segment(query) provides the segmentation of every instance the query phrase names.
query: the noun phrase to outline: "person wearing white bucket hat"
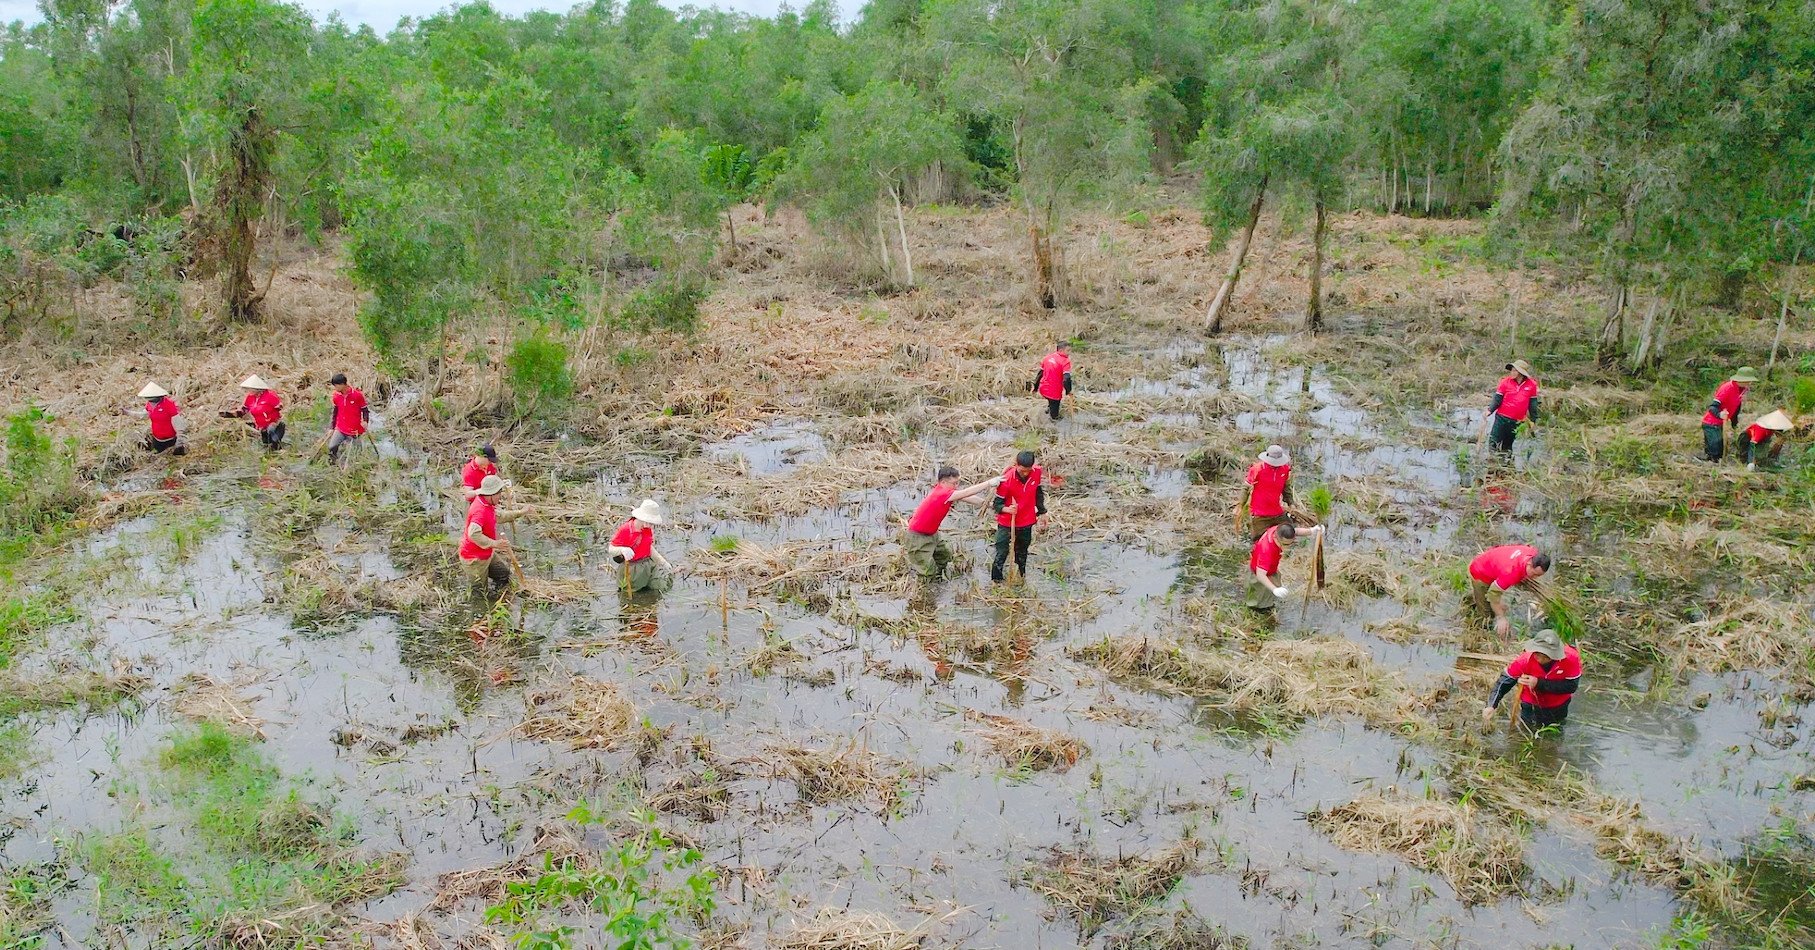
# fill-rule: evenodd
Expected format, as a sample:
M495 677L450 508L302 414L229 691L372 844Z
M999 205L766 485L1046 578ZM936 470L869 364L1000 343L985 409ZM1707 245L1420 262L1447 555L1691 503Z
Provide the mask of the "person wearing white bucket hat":
M1757 463L1763 462L1768 466L1775 465L1784 446L1783 441L1773 437L1778 433L1790 432L1794 427L1791 418L1779 408L1767 414L1745 429L1740 435L1738 453L1749 471L1755 470Z
M260 375L252 374L238 385L247 391L241 408L222 412L223 417L246 418L258 436L262 445L271 451L281 446L287 427L282 420L282 398Z
M499 522L515 520L526 513L528 509L506 510L497 507L498 496L512 484L494 474L486 477L474 494L467 511L458 555L463 572L474 587L481 585L489 578L495 593L501 593L508 588L511 578L511 569L494 555L498 550L509 551L509 542L499 537L497 526Z
M609 543L608 552L614 561L624 564L629 591L633 593L652 588L659 588L665 584L665 578L656 573L657 564L665 576L672 573L672 566L653 546L653 527L666 523L660 507L653 499L646 499L632 511L630 518L619 527Z
M150 382L138 393L139 397L147 400L143 407L129 409L129 413L146 417L149 423L149 434L141 444L148 450L157 454L170 449L174 455L181 456L186 454L186 447L181 444L180 431L185 428L185 421L180 418L181 408L170 394L155 382Z
M1535 428L1535 420L1538 410L1538 397L1539 387L1530 364L1521 358L1506 364L1506 369L1512 373L1500 381L1486 414L1493 422L1489 443L1493 451L1505 454L1511 452L1519 425L1524 423Z
M1294 499L1289 481L1291 474L1291 456L1281 445L1273 444L1261 453L1246 474L1249 535L1251 543L1257 540L1267 529L1293 520L1284 507Z

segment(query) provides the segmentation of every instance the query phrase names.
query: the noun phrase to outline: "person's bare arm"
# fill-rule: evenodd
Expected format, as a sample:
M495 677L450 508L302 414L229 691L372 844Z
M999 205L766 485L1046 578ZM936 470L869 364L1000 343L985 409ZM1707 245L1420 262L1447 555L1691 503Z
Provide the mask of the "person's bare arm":
M997 487L1003 480L1003 476L999 476L956 491L950 496L953 503L972 500Z
M486 536L478 523L474 522L467 525L466 537L479 547L488 551L496 549L499 545L499 541Z

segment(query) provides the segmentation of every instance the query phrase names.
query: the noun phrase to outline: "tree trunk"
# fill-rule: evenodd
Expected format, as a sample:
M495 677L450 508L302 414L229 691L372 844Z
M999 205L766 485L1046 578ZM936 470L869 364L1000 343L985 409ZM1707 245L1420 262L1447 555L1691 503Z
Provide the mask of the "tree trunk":
M1633 371L1642 371L1653 357L1652 341L1656 328L1660 298L1654 297L1647 309L1641 328L1641 333L1633 359Z
M902 204L898 188L892 183L889 187L890 195L894 202L895 211L902 254L906 276L906 283L909 288L914 287L915 281L911 254L907 239Z
M1624 347L1624 315L1629 292L1625 285L1616 281L1610 286L1604 320L1597 342L1596 361L1604 369L1615 365Z
M256 252L255 223L261 215L264 197L269 180L272 130L265 123L256 105L243 110L241 123L230 131L228 144L229 164L217 186L215 200L220 232L220 250L224 272L224 295L230 318L239 321L252 321L258 318L263 296L257 290L251 271Z
M733 258L736 257L738 250L733 213L733 207L727 207L726 212L726 218L729 235L729 239Z
M892 260L889 248L881 208L876 207L876 221L878 237L878 248L885 275L891 282L894 278Z
M1052 253L1049 233L1038 223L1032 223L1028 226L1035 273L1035 295L1042 309L1052 309L1056 306L1055 292L1052 272L1053 268Z
M1208 333L1215 334L1221 333L1223 315L1241 273L1261 214L1264 198L1269 182L1269 176L1263 176L1249 210L1248 221L1242 233L1224 279L1209 308L1207 316Z
M1326 228L1326 205L1320 197L1315 203L1315 220L1312 253L1309 274L1310 293L1306 315L1306 329L1314 334L1320 331L1323 325L1321 299L1321 272L1323 264L1323 245Z
M1799 245L1790 264L1785 268L1783 289L1780 304L1780 311L1767 363L1766 378L1771 378L1782 340L1785 334L1789 315L1795 269L1799 262L1802 250Z

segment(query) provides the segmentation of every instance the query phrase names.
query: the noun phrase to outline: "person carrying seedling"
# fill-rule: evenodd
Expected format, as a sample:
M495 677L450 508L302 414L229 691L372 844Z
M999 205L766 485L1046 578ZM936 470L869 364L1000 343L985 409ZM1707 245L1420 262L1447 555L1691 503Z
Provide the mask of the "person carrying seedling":
M281 417L282 399L263 378L254 373L238 385L247 391L241 409L222 411L221 416L225 418L246 418L265 449L274 450L281 446L287 428Z
M1061 339L1056 345L1055 351L1043 359L1028 387L1029 391L1037 392L1047 400L1049 418L1055 422L1060 419L1062 399L1072 393L1073 385L1069 353L1070 343Z
M658 564L664 575L672 573L672 566L661 554L653 549L653 527L661 525L665 522L658 503L651 499L646 499L633 510L630 518L619 527L609 543L608 553L614 561L625 565L626 585L630 594L654 587L663 579L655 572Z
M1471 600L1476 613L1483 618L1491 617L1495 633L1503 638L1511 634L1510 618L1503 595L1515 586L1531 579L1544 576L1552 566L1552 557L1529 545L1502 545L1487 549L1471 561L1468 567L1471 589Z
M1257 540L1269 528L1293 521L1284 506L1294 501L1289 480L1291 475L1291 457L1282 446L1275 444L1268 446L1246 473L1248 528L1251 543Z
M1004 582L1006 564L1012 549L1018 575L1024 580L1034 528L1039 516L1046 514L1045 495L1041 468L1035 464L1036 454L1032 451L1020 451L1014 464L1007 468L996 486L996 495L992 503L997 515L994 557L991 570L992 582Z
M462 496L469 499L475 495L477 489L482 483L485 477L498 474L498 455L493 445L487 444L476 450L471 459L462 467L461 478L463 487Z
M1504 454L1511 453L1519 424L1525 422L1535 428L1539 387L1530 364L1521 358L1505 365L1512 374L1500 380L1495 394L1483 418L1484 425L1491 417L1492 427L1489 439L1491 450Z
M1567 717L1569 704L1577 689L1582 672L1581 658L1576 647L1563 644L1557 633L1548 628L1539 631L1523 644L1521 653L1510 663L1498 680L1482 713L1483 725L1491 722L1501 701L1515 685L1519 687L1519 720L1528 730L1536 731L1549 727L1561 728Z
M1254 541L1248 566L1250 574L1245 603L1250 608L1258 610L1271 610L1289 594L1280 571L1284 552L1302 535L1320 535L1324 530L1321 525L1301 529L1288 521L1268 528Z
M1745 462L1748 471L1754 471L1759 461L1770 467L1775 466L1784 446L1783 440L1773 437L1777 434L1791 431L1794 426L1789 416L1780 409L1766 414L1742 432L1739 437L1738 454Z
M331 379L333 410L330 417L327 441L327 449L330 461L336 461L343 446L365 434L367 425L370 421L370 410L363 392L349 384L345 373L337 373Z
M1725 455L1723 427L1732 427L1737 435L1744 397L1750 384L1757 382L1758 378L1754 367L1742 366L1717 387L1702 420L1705 460L1719 463Z
M511 558L510 544L499 536L497 526L500 521L513 521L527 513L527 509L505 510L497 506L498 497L511 483L494 474L486 477L475 491L466 515L458 555L463 572L472 586L479 587L489 578L494 594L500 594L510 586L511 570L495 553L502 551Z
M910 567L923 577L939 576L952 558L951 552L938 533L944 519L955 503L966 501L981 503L981 495L1003 482L1004 477L1000 476L960 489L960 473L954 466L944 465L938 469L936 483L908 520L902 536L902 546Z
M141 446L154 453L161 453L171 449L173 455L181 456L186 454L186 447L180 443L180 431L185 428L185 421L180 418L181 408L158 383L150 382L138 393L139 397L147 400L144 407L126 410L131 414L145 416L149 424L149 432Z

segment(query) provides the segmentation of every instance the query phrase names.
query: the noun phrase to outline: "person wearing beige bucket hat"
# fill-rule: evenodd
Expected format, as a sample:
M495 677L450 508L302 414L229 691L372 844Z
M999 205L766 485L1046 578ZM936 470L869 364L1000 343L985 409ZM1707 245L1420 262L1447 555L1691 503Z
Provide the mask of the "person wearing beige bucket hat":
M1504 366L1511 373L1498 383L1495 394L1483 418L1483 423L1492 421L1489 443L1492 450L1503 454L1511 452L1519 425L1523 422L1534 429L1538 408L1539 386L1530 363L1522 359L1516 359Z
M1704 456L1707 461L1719 463L1724 456L1724 427L1733 428L1737 436L1741 409L1749 385L1758 381L1757 373L1751 366L1742 366L1716 388L1702 420L1704 439Z
M1491 723L1500 702L1516 685L1519 689L1519 719L1526 728L1535 731L1550 728L1560 729L1567 717L1570 701L1577 690L1582 672L1581 658L1576 647L1564 644L1553 630L1541 629L1523 644L1521 653L1510 662L1497 682L1482 712L1483 723Z
M1247 485L1246 498L1248 531L1251 544L1270 528L1293 520L1285 507L1294 500L1290 484L1291 468L1291 456L1281 445L1273 444L1260 454L1247 472L1245 479Z
M254 374L249 376L238 385L247 391L241 408L221 412L222 417L246 418L265 448L273 451L281 446L287 427L282 420L282 398L260 375Z
M494 593L501 593L508 588L511 580L511 570L502 560L494 556L499 550L509 553L510 544L499 536L497 523L515 520L527 513L528 509L507 510L497 507L498 496L512 484L494 473L486 477L475 491L467 511L458 555L463 572L475 588L490 579Z
M1778 434L1791 431L1794 427L1793 421L1783 410L1777 409L1767 414L1745 429L1740 435L1737 453L1745 463L1748 471L1754 471L1758 463L1762 462L1769 466L1775 465L1784 446L1783 440L1774 437Z
M613 560L624 565L627 589L632 593L650 589L660 590L665 587L672 572L672 566L653 546L653 527L663 525L665 521L660 505L652 499L646 499L631 512L631 516L617 530L610 541L608 552ZM662 574L657 573L658 564Z
M181 442L180 431L185 428L185 422L180 417L181 410L174 398L156 382L149 382L139 391L138 396L146 401L143 407L133 407L126 412L147 418L150 432L142 442L143 447L154 453L162 453L168 450L174 455L181 456L186 454L186 448Z

